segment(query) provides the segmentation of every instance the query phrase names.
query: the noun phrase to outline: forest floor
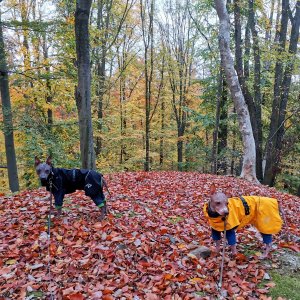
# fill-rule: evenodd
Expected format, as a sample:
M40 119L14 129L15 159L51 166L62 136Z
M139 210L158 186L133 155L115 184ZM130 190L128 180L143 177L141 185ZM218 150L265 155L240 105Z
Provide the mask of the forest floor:
M260 185L255 185L243 180L231 177L195 173L173 172L127 172L105 176L111 194L108 198L109 214L104 221L99 222L99 212L92 201L79 191L65 197L63 216L51 218L50 239L47 234L48 213L49 207L48 193L43 188L0 197L0 300L9 299L64 299L68 300L95 299L145 299L149 300L168 299L238 299L297 299L280 288L281 283L287 287L287 282L291 282L296 294L300 296L299 277L300 265L299 260L300 198ZM247 195L252 194L277 198L284 209L289 228L274 237L274 248L270 258L262 261L257 258L262 253L262 243L259 236L252 227L247 227L238 233L238 256L234 259L230 258L230 253L226 248L222 292L216 287L220 277L221 255L212 252L211 256L205 259L195 257L189 253L203 245L214 250L210 235L210 229L203 215L203 205L209 197L210 187L212 183L229 196ZM287 243L285 237L288 232L293 240Z

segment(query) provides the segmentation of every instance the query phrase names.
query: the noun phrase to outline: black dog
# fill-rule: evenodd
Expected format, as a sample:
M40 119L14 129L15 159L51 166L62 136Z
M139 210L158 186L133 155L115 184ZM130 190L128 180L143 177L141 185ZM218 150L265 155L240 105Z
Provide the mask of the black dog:
M60 215L62 209L63 201L65 194L69 194L74 192L77 190L84 190L86 195L90 197L101 210L100 220L102 220L107 212L105 197L103 191L103 185L106 185L103 175L93 170L77 169L73 169L53 168L51 161L51 157L49 156L46 161L46 163L42 163L38 157L35 157L35 168L41 182L42 186L46 186L47 191L51 191L54 196L55 202L55 206L57 210L57 214Z

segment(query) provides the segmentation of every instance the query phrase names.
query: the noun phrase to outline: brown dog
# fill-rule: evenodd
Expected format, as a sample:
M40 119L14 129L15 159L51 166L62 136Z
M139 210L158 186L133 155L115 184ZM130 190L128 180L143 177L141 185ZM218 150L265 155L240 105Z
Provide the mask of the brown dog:
M261 258L267 257L271 249L272 243L272 234L275 234L279 232L282 226L282 220L279 213L279 206L277 200L273 198L254 196L245 196L228 198L223 192L216 192L216 188L214 186L210 189L212 193L209 202L204 205L204 213L207 218L212 229L212 237L216 244L217 251L220 251L221 232L224 232L225 224L226 221L226 238L231 249L233 255L237 255L235 230L238 230L249 224L253 225L258 229L262 236L265 246L265 250Z

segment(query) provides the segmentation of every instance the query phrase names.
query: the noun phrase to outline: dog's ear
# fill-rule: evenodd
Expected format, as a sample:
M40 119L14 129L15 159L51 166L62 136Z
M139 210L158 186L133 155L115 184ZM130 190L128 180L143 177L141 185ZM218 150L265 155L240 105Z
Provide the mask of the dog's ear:
M41 163L40 159L36 156L35 157L35 166L39 165Z
M210 194L212 195L216 193L216 187L214 183L210 186Z
M48 156L47 161L46 159L46 164L51 165L52 165L52 160L51 156Z

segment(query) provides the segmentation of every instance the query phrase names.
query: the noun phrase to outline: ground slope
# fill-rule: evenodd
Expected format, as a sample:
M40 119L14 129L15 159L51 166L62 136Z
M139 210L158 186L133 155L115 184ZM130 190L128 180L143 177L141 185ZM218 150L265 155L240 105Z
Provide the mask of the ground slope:
M188 255L193 249L203 245L213 248L210 237L210 230L202 212L203 203L208 200L210 184L214 183L218 188L230 196L253 194L278 198L285 211L289 227L289 233L293 236L299 236L300 220L300 198L279 192L264 186L258 186L237 178L194 173L172 172L128 172L105 176L111 195L108 202L110 213L104 222L98 222L99 213L92 201L80 192L65 197L64 212L61 218L52 218L50 245L47 236L48 193L42 188L34 191L26 191L14 196L1 196L0 201L0 299L52 299L101 299L215 299L220 294L215 285L219 279L220 255L214 255L206 259L194 259ZM273 284L269 275L268 264L257 259L262 245L252 228L247 228L238 235L240 243L238 249L240 253L237 260L230 259L227 251L224 269L223 287L230 299L268 299L265 295ZM300 251L295 242L289 244L283 241L283 234L278 234L275 239L275 243L278 247L272 254L269 266L278 267L278 259L287 248L295 252Z

